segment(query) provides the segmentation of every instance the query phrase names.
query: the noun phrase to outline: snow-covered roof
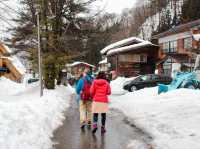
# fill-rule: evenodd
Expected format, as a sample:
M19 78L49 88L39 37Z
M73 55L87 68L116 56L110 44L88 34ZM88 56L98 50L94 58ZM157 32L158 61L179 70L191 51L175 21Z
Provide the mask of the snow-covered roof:
M197 41L200 41L200 34L193 34L193 38Z
M107 64L108 60L107 62L107 58L103 59L103 60L98 63L100 64Z
M118 48L110 50L109 52L108 50L107 56L108 56L118 53L122 52L126 52L136 49L148 46L157 46L153 44L149 41L145 41L143 40L142 42L135 44L131 45Z
M8 53L12 53L12 51L7 45L3 44L2 45Z
M109 50L120 47L120 46L124 46L128 44L131 44L133 42L141 42L145 41L141 39L136 37L131 37L126 39L125 39L112 44L111 44L103 49L101 50L101 54L106 54Z
M2 58L10 60L11 62L14 66L19 72L21 75L24 75L26 71L25 67L24 66L16 56L11 56L13 57L0 57Z
M95 66L85 62L75 61L77 62L75 62L71 64L66 64L67 67L71 67L81 64L87 65L91 67L95 67Z
M12 56L8 57L3 57L1 58L6 58L10 60L11 62L19 72L23 75L25 74L26 70L26 69L22 63L20 62L19 58L18 58L15 56ZM2 44L5 49L8 53L12 53L12 51L9 47L4 44Z

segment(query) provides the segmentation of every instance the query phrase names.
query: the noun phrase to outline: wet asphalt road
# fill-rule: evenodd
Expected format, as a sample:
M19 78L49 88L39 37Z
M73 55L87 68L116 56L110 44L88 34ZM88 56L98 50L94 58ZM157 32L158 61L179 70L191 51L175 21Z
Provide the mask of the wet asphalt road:
M106 127L107 131L105 135L101 135L99 128L95 135L92 134L90 129L87 128L83 131L80 130L79 121L79 116L78 109L76 103L72 101L71 106L66 112L66 118L63 125L54 133L54 136L53 141L55 142L54 149L153 149L150 144L152 140L152 138L137 128L126 119L123 114L116 110L110 110L110 111L107 115L107 120ZM99 121L100 123L100 118Z

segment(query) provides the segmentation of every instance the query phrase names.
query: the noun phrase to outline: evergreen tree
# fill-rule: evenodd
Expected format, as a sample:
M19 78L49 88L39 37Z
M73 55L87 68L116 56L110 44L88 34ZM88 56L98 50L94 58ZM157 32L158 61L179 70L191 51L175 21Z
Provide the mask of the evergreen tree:
M21 3L25 8L20 12L20 18L14 21L20 23L18 27L13 29L14 31L12 42L16 44L16 48L19 43L25 47L30 54L30 59L33 63L33 66L37 66L37 48L37 28L36 13L36 9L35 5L37 4L40 9L41 34L42 45L43 71L44 72L43 76L46 88L50 89L54 89L55 80L60 70L64 65L69 60L83 54L83 40L85 36L87 29L85 29L85 24L90 23L87 17L81 17L80 13L81 14L85 14L87 16L89 11L88 7L94 0L82 1L84 0L75 1L77 0L22 0Z

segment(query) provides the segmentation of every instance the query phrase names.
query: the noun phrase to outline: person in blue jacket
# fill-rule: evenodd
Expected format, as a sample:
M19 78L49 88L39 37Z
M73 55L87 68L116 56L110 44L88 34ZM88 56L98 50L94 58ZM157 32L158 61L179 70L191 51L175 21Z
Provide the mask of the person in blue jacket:
M91 75L91 71L88 69L87 68L84 72L83 76L79 80L76 86L76 92L80 98L79 104L80 120L80 125L81 129L85 129L84 128L87 124L90 128L91 124L92 114L91 108L92 110L92 99L89 97L85 99L83 99L83 96L84 92L88 92L89 91L90 93L90 89L89 88L87 89L88 91L86 91L85 86L90 87L90 86L92 83L93 79Z

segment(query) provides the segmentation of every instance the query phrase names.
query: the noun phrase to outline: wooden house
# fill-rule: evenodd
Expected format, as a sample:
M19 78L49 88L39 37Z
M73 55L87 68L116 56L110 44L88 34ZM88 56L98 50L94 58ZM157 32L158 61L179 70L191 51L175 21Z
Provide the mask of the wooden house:
M174 71L178 71L181 69L187 71L189 71L193 69L196 56L197 53L200 53L199 44L199 40L198 38L200 34L200 19L195 21L194 21L174 27L167 31L154 36L153 35L153 39L155 42L156 40L159 45L159 60L157 64L158 71L161 75L161 73L168 75L171 75Z
M85 69L90 69L91 71L95 71L96 67L95 66L85 62L81 62L77 61L78 62L75 62L71 64L66 64L67 70L69 73L73 75L76 79L80 77L79 76L83 73Z
M131 37L112 44L104 48L101 52L102 55L107 57L108 61L111 65L109 70L116 71L117 75L121 76L125 76L129 77L130 76L136 76L142 74L147 74L154 73L157 59L158 59L158 46L155 45L148 41L146 41L136 37Z
M0 77L3 76L7 78L17 82L21 82L23 78L24 73L25 75L25 70L23 66L15 56L6 56L5 57L6 53L10 53L11 52L9 48L5 45L2 43L0 43Z

